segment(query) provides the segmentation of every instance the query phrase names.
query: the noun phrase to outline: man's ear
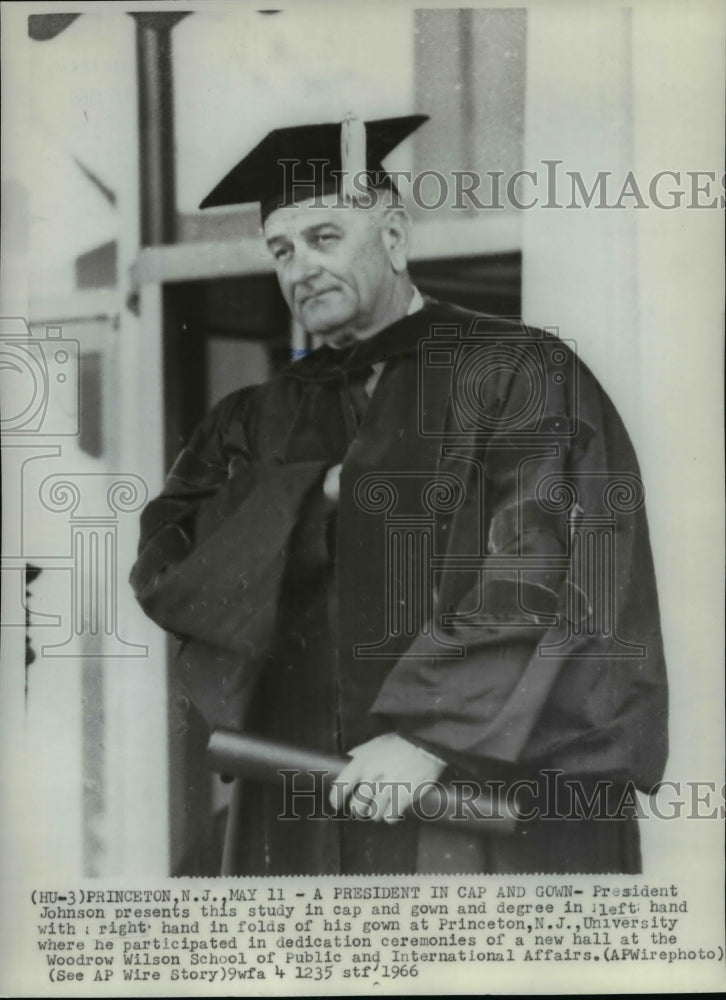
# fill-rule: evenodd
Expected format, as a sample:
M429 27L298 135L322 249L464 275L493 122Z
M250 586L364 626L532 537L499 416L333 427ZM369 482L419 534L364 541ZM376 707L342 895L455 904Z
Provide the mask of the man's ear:
M389 207L383 210L383 217L381 223L381 230L383 242L389 256L393 270L398 274L403 273L407 268L411 225L410 218L405 209Z

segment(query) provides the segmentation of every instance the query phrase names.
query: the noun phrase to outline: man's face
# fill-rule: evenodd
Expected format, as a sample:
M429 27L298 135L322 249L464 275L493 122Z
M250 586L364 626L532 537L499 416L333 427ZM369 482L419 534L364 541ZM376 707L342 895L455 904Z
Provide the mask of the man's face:
M265 221L264 235L273 258L282 292L294 316L308 332L320 335L332 346L341 347L365 337L383 325L393 292L395 274L386 244L379 211L338 205L333 198L282 208L275 210Z

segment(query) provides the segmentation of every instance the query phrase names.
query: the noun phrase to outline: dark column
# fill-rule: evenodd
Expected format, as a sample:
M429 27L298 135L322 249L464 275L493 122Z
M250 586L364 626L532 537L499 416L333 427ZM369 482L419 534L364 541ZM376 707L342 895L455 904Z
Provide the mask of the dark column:
M173 91L171 35L173 27L190 12L139 12L130 14L136 22L140 175L140 205L141 245L146 246L173 243L176 238L176 212L174 146Z

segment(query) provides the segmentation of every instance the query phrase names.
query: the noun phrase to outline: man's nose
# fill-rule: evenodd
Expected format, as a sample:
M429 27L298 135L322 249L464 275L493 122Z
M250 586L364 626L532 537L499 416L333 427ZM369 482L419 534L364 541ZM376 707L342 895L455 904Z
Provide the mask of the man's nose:
M289 273L289 280L293 283L301 282L317 275L321 269L320 263L314 251L306 245L302 245L295 248L294 254Z

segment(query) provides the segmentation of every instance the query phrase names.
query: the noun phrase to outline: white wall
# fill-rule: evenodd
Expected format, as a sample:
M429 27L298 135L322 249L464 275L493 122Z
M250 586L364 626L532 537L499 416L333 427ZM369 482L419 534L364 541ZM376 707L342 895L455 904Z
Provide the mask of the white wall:
M38 660L31 666L27 709L22 693L24 628L9 629L3 638L3 726L10 749L12 806L4 814L12 818L24 868L34 879L88 875L91 853L95 875L165 871L168 852L166 712L166 662L164 638L137 608L126 582L136 545L138 513L118 514L117 594L118 635L137 645L135 657L117 657L113 639L93 652L79 639L64 658L44 657L41 646L61 641L69 629L73 570L68 548L72 514L63 515L56 529L34 496L43 475L59 473L88 488L91 512L103 516L108 478L141 477L150 494L160 488L162 434L158 348L126 304L130 288L128 270L138 253L137 126L134 22L121 8L93 6L55 38L38 43L27 36L27 7L3 8L3 69L11 78L3 108L3 184L10 183L9 214L4 203L2 314L37 320L41 334L45 324L58 324L85 349L101 352L103 370L104 454L96 461L81 452L74 437L55 437L59 425L51 406L39 441L56 449L43 473L25 481L22 507L28 522L27 540L36 565L63 569L42 574L32 588L34 608L62 616L58 626L32 629ZM77 292L74 263L78 255L112 239L118 246L117 286L95 292ZM17 518L19 483L14 475L4 485L4 517ZM104 810L89 817L88 783L94 781L94 802ZM92 172L113 197L105 197L78 165ZM27 789L22 779L35 772L37 780ZM85 688L84 675L93 686L93 698Z

